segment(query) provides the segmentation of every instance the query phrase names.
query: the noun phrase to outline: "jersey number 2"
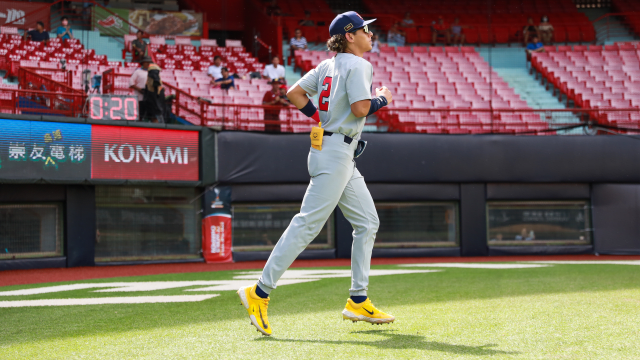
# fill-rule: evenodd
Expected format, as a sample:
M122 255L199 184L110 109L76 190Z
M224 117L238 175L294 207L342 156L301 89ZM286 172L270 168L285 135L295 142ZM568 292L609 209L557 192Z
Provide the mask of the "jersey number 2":
M322 90L319 96L319 110L324 111L328 111L329 109L329 99L331 90L332 82L332 77L328 76L324 78L322 85Z

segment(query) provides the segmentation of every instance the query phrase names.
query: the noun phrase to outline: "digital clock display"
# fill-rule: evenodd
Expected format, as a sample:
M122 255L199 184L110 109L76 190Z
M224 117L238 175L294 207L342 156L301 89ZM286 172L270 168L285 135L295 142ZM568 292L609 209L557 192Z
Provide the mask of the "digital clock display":
M138 99L134 96L122 95L96 94L98 95L90 95L89 100L89 114L91 119L98 120L127 120L131 121L139 119Z

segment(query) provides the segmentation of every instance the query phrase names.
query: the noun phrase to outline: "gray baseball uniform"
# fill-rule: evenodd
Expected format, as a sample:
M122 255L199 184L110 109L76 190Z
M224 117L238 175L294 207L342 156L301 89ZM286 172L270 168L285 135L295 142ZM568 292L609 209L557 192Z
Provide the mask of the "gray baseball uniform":
M349 144L344 141L346 135L359 140L365 121L365 117L356 117L351 111L350 105L358 101L371 99L372 65L364 59L348 53L339 53L334 57L324 61L308 73L293 86L298 85L312 96L320 91L318 109L323 129L335 134L323 137L322 150L311 148L308 158L308 169L311 180L305 194L299 214L295 215L273 250L258 282L261 289L267 293L276 288L277 281L297 257L317 235L337 204L353 228L352 265L352 281L350 294L356 296L366 296L370 266L371 255L379 223L373 200L366 186L364 179L355 166L354 153L358 142L354 140Z

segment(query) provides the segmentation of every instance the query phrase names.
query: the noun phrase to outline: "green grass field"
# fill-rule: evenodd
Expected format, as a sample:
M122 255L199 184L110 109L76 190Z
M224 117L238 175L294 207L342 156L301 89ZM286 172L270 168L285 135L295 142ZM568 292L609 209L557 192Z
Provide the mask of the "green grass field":
M522 359L640 359L640 267L631 265L585 265L579 264L520 269L484 269L432 268L440 272L376 276L371 276L369 293L376 307L396 315L395 324L381 326L343 321L340 314L348 296L350 278L328 278L310 282L281 286L273 292L268 314L274 333L272 337L262 337L252 326L234 291L187 291L183 288L128 293L100 292L89 289L44 294L0 297L0 301L69 298L216 294L220 295L205 301L177 303L28 307L0 308L0 359L123 359L138 358L161 359L337 359L381 358L402 359L474 359L491 358ZM230 280L241 271L175 274L72 282L77 283L155 281ZM0 291L24 289L62 284L63 283L0 287ZM374 266L373 269L418 269L398 266Z

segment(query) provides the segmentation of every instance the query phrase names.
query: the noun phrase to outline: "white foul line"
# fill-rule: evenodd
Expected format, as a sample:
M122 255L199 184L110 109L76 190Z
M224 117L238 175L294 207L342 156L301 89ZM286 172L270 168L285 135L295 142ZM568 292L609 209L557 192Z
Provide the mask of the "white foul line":
M184 295L162 296L117 297L89 298L65 299L22 300L12 301L0 301L0 308L19 307L57 306L80 305L122 304L160 303L191 302L196 302L206 300L220 295L218 294L212 294L208 295Z
M404 267L429 267L452 268L461 268L484 269L510 269L529 268L533 268L546 267L551 265L539 264L507 264L485 263L425 263L421 264L404 264L398 265Z

